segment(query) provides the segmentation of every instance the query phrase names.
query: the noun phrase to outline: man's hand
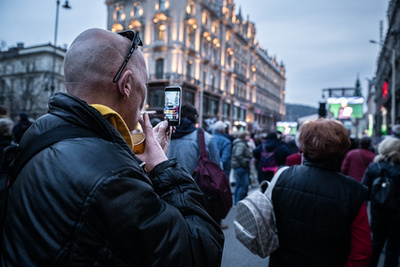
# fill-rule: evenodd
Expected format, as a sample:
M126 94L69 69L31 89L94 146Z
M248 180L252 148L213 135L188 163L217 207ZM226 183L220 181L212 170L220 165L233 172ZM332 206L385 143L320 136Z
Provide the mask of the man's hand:
M167 121L163 121L159 123L153 128L153 133L157 141L163 149L163 150L166 154L169 144L172 133L175 131L175 127L168 127L168 123Z
M136 154L137 157L143 161L146 162L145 169L149 172L157 165L162 162L168 159L165 154L163 147L160 144L164 145L166 151L169 143L168 136L166 132L166 128L168 127L168 123L165 121L160 123L154 128L154 132L147 114L143 114L143 120L142 117L139 121L146 136L146 141L144 153L140 154Z

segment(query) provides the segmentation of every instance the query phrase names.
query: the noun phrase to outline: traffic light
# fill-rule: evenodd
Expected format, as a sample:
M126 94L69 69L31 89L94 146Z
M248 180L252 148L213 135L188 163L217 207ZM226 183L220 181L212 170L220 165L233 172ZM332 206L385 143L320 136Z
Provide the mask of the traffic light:
M326 109L326 104L325 102L321 102L320 101L319 106L320 104L318 112L320 118L325 118L327 114Z

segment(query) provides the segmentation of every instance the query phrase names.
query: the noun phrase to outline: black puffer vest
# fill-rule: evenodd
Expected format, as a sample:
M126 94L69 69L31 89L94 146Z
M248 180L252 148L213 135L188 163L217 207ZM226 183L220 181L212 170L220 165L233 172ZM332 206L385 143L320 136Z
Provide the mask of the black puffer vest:
M367 195L367 188L357 181L338 172L338 162L313 163L305 161L303 166L295 166L283 172L274 188L272 197L277 223L280 247L270 258L270 266L324 266L344 266L351 249L351 225Z

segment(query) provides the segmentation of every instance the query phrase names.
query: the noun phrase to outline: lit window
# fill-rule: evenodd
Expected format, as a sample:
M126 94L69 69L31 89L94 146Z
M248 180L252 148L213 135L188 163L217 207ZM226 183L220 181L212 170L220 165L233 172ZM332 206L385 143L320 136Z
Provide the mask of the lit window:
M143 14L143 9L142 9L140 4L136 5L134 7L134 16L137 18L141 17Z
M207 16L206 12L203 12L202 17L202 21L203 25L206 25L207 23Z
M158 28L158 39L160 40L164 40L165 36L166 26L164 25L159 25Z

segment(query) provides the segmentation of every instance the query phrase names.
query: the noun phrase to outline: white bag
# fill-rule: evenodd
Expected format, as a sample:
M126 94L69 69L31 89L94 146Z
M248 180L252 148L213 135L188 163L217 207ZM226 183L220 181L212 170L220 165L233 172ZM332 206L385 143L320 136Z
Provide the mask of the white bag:
M258 190L254 192L236 204L236 217L234 221L234 225L237 239L253 253L258 255L263 258L267 257L279 247L278 235L277 233L273 205L271 200L272 190L281 173L289 167L285 166L280 168L276 173L269 184L265 194Z

